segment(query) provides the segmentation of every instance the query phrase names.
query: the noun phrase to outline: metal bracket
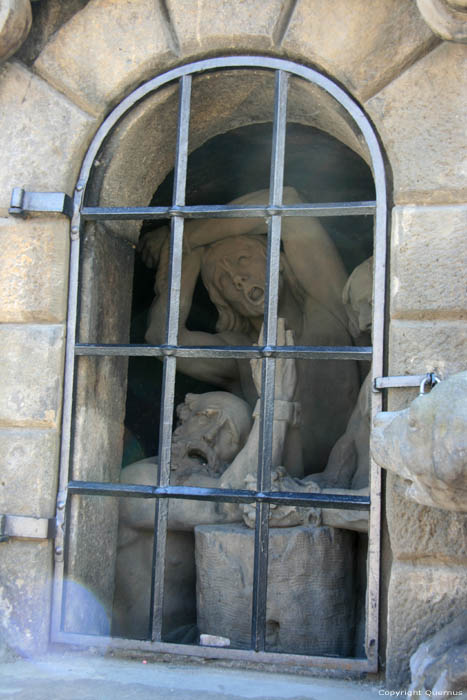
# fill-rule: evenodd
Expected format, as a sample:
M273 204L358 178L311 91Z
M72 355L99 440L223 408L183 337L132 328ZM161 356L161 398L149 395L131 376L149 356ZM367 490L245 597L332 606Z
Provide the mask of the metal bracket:
M426 385L433 386L440 381L436 374L434 372L430 372L419 375L406 375L398 376L378 377L374 379L374 391L378 391L389 388L396 388L415 387L420 388L422 384Z
M17 187L13 189L10 204L9 213L18 216L24 216L30 213L53 213L64 214L71 219L73 212L73 200L69 195L63 192L35 192L25 191L23 188Z
M50 539L54 537L55 533L55 519L51 518L40 518L29 516L24 516L5 514L0 515L0 542L6 542L12 537L30 539Z

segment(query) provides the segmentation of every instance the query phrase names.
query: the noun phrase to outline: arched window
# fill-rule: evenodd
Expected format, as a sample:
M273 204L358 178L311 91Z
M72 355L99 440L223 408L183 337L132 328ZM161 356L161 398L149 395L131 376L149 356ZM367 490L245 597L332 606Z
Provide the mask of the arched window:
M342 89L314 70L272 57L232 57L211 59L177 68L140 86L107 117L90 145L77 184L74 203L58 518L52 640L208 656L374 670L377 666L380 477L361 435L336 444L358 417L369 433L370 414L380 409L380 396L360 388L371 360L371 376L382 376L386 233L386 198L383 163L375 134L361 109ZM360 302L343 282L358 267L374 274L373 316L350 334L344 301L356 308ZM132 257L138 240L145 262L158 268L155 275ZM183 427L174 435L174 409ZM373 348L364 338L371 323ZM369 511L369 547L364 532Z

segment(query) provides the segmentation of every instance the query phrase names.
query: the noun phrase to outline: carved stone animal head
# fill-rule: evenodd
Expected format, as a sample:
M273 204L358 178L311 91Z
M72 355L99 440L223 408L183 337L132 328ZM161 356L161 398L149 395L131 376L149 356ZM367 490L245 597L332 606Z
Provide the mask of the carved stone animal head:
M395 412L379 413L375 416L371 448L372 456L380 466L396 473L406 481L406 497L419 503L452 511L467 512L467 370L452 376L434 387L430 393L417 397L407 409Z

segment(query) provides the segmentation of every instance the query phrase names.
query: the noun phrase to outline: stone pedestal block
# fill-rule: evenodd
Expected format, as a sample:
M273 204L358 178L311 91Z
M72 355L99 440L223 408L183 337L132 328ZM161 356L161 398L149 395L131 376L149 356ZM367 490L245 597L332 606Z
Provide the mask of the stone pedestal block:
M267 650L317 655L324 654L350 655L352 650L354 619L354 533L327 527L304 526L293 528L279 528L270 530L269 549L267 611ZM195 551L197 574L197 603L198 627L200 632L229 638L233 647L250 647L254 543L254 531L242 525L214 525L195 527Z
M65 321L67 293L69 234L69 222L63 219L47 220L6 218L0 220L0 244L2 251L0 262L0 322L9 323L47 322L58 323Z

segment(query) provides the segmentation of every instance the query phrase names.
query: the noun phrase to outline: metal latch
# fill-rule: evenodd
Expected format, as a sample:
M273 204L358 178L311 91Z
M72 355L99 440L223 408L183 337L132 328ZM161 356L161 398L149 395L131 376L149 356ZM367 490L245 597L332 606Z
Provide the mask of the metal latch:
M9 213L18 216L23 216L30 213L55 213L64 214L71 219L73 212L73 200L69 195L63 192L35 192L25 191L23 188L17 187L13 189L10 204Z
M378 377L374 379L374 390L379 391L383 389L391 388L420 387L420 393L425 393L427 388L432 388L435 384L439 383L440 379L435 372L430 372L422 375L408 375L396 376Z
M5 514L0 514L0 542L6 542L12 537L30 539L50 539L54 537L55 533L55 518L38 518L30 516L24 516Z

